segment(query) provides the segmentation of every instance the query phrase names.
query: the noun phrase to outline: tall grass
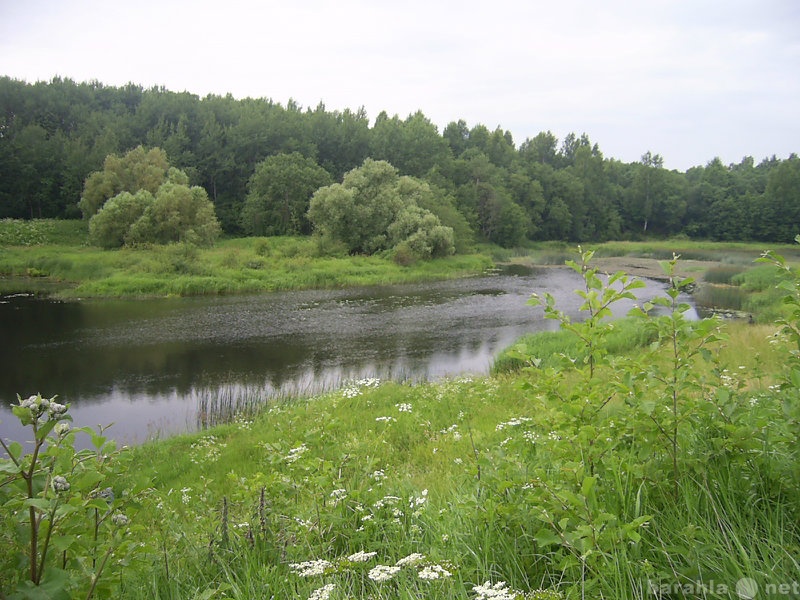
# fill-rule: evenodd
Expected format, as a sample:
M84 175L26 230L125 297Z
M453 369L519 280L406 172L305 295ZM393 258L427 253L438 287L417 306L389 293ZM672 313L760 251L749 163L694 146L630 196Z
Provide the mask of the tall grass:
M419 262L409 267L401 267L388 258L376 256L319 255L318 244L311 238L249 238L222 241L214 249L200 249L182 244L110 251L80 246L17 246L5 248L0 258L0 275L22 278L35 277L64 283L61 295L70 297L120 297L219 294L418 282L478 275L493 264L485 254L464 255ZM20 279L18 288L23 291L29 284Z

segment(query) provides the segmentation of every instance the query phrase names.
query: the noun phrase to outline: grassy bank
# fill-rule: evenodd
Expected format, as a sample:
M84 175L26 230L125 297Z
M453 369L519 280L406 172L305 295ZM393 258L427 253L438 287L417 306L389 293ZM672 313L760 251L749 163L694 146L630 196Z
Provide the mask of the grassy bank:
M761 598L791 597L800 569L800 361L790 350L797 347L799 322L762 324L687 319L677 294L668 293L661 303L670 314L633 316L631 328L648 332L644 343L614 349L613 325L598 318L574 325L583 345L572 339L553 340L547 352L581 353L582 359L547 363L530 354L525 368L485 378L467 378L411 385L363 379L321 396L273 404L262 412L210 430L151 443L118 454L100 438L95 453L83 455L59 489L70 483L68 505L78 507L83 484L88 512L65 511L79 520L88 516L89 557L70 581L71 591L85 594L108 528L110 565L103 590L118 598L179 598L440 599L729 598L756 590ZM25 563L25 530L8 514L0 529L6 551L0 554L0 585L11 588ZM54 563L71 569L81 547L78 532L63 527L73 539L61 541ZM81 477L84 469L98 461L120 464L102 479ZM797 274L790 288L791 306L800 307ZM109 485L113 500L98 502L96 491ZM124 532L96 519L104 510ZM600 288L592 306L608 297Z
M486 254L461 255L400 266L387 257L373 256L351 256L321 246L314 238L247 238L223 240L210 250L183 244L108 251L86 246L80 231L81 223L50 221L29 223L0 221L0 242L7 241L0 254L0 275L9 278L2 284L6 291L25 291L36 286L60 284L57 294L63 297L142 297L151 296L221 294L418 282L478 275L494 264Z

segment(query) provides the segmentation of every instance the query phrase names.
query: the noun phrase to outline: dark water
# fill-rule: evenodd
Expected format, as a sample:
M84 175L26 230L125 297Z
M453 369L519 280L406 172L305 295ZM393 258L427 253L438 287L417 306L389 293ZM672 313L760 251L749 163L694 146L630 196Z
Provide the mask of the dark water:
M196 428L198 398L216 395L218 389L250 389L264 394L307 393L332 388L358 378L432 379L463 374L486 374L495 355L524 333L557 328L557 322L543 319L541 310L525 305L532 292L550 292L558 298L561 309L578 316L579 298L572 292L582 284L575 273L565 269L545 269L525 275L499 275L448 282L342 290L308 291L241 296L125 301L58 302L26 295L0 297L0 437L19 439L22 432L7 407L15 399L39 392L48 397L58 395L62 403L71 403L75 425L114 425L109 435L126 444L152 437ZM662 285L651 281L639 294L644 300L662 292Z

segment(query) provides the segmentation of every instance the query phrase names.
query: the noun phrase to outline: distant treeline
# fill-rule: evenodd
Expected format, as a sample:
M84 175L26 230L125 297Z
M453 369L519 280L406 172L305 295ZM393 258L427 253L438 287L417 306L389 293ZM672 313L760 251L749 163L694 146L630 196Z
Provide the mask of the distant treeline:
M2 76L0 80L0 218L80 218L78 204L87 175L102 168L106 155L122 154L139 145L164 148L171 164L188 174L192 184L205 187L224 229L231 234L241 234L242 212L256 166L269 157L296 152L320 165L336 181L368 158L388 161L402 174L423 179L465 217L477 238L512 247L528 240L597 241L683 234L694 238L790 242L800 231L800 159L794 154L785 159L744 157L739 164L724 165L718 158L684 172L665 170L661 156L646 151L640 162L626 163L605 156L586 135L570 134L560 141L549 130L516 145L509 132L455 119L441 131L420 111L405 118L380 113L372 124L364 110L328 111L324 105L304 109L290 100L285 106L270 100L196 95L134 85L113 88L97 82L81 83L59 78L33 84Z

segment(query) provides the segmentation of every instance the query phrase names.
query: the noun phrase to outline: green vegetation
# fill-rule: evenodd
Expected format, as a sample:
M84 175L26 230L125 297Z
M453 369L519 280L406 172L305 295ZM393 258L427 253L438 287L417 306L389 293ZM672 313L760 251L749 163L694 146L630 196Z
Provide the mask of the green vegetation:
M678 235L720 241L754 240L790 243L800 218L800 160L795 153L787 157L745 157L737 164L724 164L716 157L683 173L665 169L661 157L643 147L640 161L625 163L603 155L599 145L583 134L570 133L559 140L551 131L543 131L529 139L515 141L508 131L458 119L456 115L441 131L421 111L405 116L379 114L370 118L364 110L327 111L324 105L304 108L291 101L283 105L268 98L235 100L231 95L203 97L134 85L113 87L58 78L33 84L0 76L0 94L4 108L0 144L0 218L75 218L86 208L94 215L95 201L78 203L89 174L102 170L109 156L122 156L135 148L163 149L171 164L187 174L191 184L204 188L226 235L307 233L304 211L314 187L328 186L369 159L388 162L402 175L424 180L452 219L422 203L448 228L467 223L468 231L455 231L456 241L465 234L509 249L532 241L567 240L573 243L617 239L644 240ZM101 197L109 198L121 191L122 180L103 182ZM268 182L259 175L267 165Z
M368 159L361 166L347 173L342 183L319 188L311 199L308 217L322 236L344 245L350 253L372 254L389 249L403 265L414 259L424 259L452 255L455 249L453 228L443 226L437 216L418 203L433 205L433 192L428 184L411 177L400 177L396 169L387 162Z
M610 288L584 252L571 266L583 275L584 322L570 322L548 296L541 299L546 315L562 325L581 358L554 365L530 356L526 367L509 374L411 385L362 379L319 397L280 402L254 416L241 415L229 424L123 451L124 462L101 478L80 478L101 453L88 452L77 468L68 447L31 458L18 445L6 449L15 459L2 461L1 501L8 506L29 506L0 520L0 587L9 598L17 585L31 594L31 534L59 549L38 563L59 576L46 593L90 597L98 584L118 598L411 598L474 599L706 597L731 598L744 588L772 598L798 583L800 545L800 273L777 255L767 255L768 268L784 273L780 285L789 313L771 325L687 319L681 292L693 281L677 274L677 260L664 261L668 293L630 314L651 342L620 353L612 351L617 323L605 319L611 306L636 284L620 272ZM14 412L61 448L73 433L56 427L68 417L59 405L36 398L20 401ZM52 536L28 526L48 513L60 518ZM115 506L96 496L108 486ZM109 558L97 576L105 551Z
M107 251L82 245L42 245L5 247L0 255L0 275L11 277L5 284L6 291L28 291L34 282L51 281L63 284L57 293L63 297L121 297L220 294L418 282L478 275L494 264L487 256L480 254L450 256L403 266L394 261L391 256L351 256L338 247L312 237L272 237L224 240L208 250L184 243ZM43 229L49 229L52 221L0 221L0 236L5 228L14 229L17 224L27 231L31 224L39 223ZM13 240L20 235L10 234Z

